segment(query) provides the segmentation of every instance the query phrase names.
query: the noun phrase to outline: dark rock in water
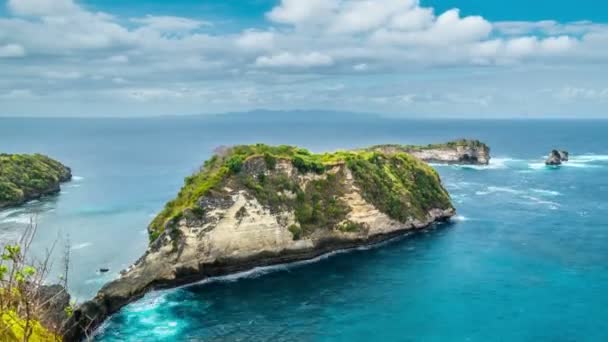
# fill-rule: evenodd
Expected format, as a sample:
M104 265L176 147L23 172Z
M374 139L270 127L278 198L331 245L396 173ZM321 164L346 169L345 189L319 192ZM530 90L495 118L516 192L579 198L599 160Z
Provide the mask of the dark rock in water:
M552 150L545 162L546 165L561 165L561 157L558 150Z
M109 268L101 268L98 270L102 273L104 273L109 272Z
M568 161L569 153L565 151L552 150L545 162L546 165L550 165L554 166L561 165L563 161Z

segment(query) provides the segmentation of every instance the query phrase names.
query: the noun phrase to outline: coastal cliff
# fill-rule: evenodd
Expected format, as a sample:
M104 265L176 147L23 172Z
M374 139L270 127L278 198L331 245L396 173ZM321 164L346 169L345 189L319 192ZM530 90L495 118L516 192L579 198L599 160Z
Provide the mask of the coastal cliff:
M0 209L6 207L19 205L31 200L37 199L43 196L54 194L60 191L60 183L71 180L72 177L70 168L65 166L57 161L40 154L29 155L23 154L0 154Z
M490 158L490 149L488 145L478 140L461 139L441 144L430 144L425 146L405 145L381 145L373 146L367 150L378 151L389 154L401 152L408 153L426 162L433 163L461 164L484 165L489 164Z
M144 255L118 279L105 285L94 299L81 305L74 313L66 328L65 341L76 341L89 334L109 316L125 305L142 297L147 291L177 286L206 278L250 269L254 267L309 259L332 251L376 243L451 218L455 211L436 171L420 160L406 153L396 151L385 153L379 150L349 151L321 154L313 154L304 149L288 146L249 145L223 149L205 163L199 172L187 178L184 186L174 200L170 201L149 226L150 246Z

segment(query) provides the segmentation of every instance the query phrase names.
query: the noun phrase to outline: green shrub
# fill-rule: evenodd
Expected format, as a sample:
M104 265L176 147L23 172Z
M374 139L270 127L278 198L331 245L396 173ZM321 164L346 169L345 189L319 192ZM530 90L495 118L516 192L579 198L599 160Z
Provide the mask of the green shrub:
M295 224L293 224L289 226L288 229L292 234L293 236L293 240L299 240L302 236L303 232L301 228L297 225Z

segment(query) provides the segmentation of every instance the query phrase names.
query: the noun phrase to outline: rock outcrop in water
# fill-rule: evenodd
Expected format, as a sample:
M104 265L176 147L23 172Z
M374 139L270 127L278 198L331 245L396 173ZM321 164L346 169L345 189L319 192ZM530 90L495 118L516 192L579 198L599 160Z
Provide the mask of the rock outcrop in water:
M288 146L253 145L232 147L221 151L208 161L198 173L186 178L184 186L174 200L170 201L149 227L150 246L144 255L118 279L105 285L93 300L78 307L66 328L65 341L75 341L81 339L123 306L141 297L150 290L177 286L206 278L250 269L254 267L310 259L332 251L376 243L451 218L455 211L436 171L415 157L400 151L385 153L381 150L347 151L315 155L303 149Z
M60 191L60 183L71 180L72 177L70 168L65 166L57 161L40 154L29 155L21 154L0 154L0 208L19 205L31 200L40 198L42 196L54 194Z
M380 151L384 153L389 153L403 152L408 153L424 161L431 163L463 164L478 165L485 165L489 164L490 158L490 149L486 144L476 140L461 139L442 144L432 144L424 146L402 145L380 145L371 147L370 150Z
M552 150L545 162L546 165L553 166L561 165L563 161L564 162L567 162L569 158L569 152L565 151Z

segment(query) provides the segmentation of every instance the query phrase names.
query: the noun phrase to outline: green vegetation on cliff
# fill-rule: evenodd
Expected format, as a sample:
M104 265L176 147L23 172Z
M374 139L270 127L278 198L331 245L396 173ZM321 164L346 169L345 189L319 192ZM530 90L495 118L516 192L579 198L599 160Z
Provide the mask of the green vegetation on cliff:
M70 169L58 162L46 156L38 154L31 155L17 154L0 154L0 207L20 204L28 200L36 198L42 195L53 193L59 191L59 182L68 181L71 177Z
M403 222L413 218L423 219L432 208L451 209L450 198L441 185L438 175L430 166L405 153L387 154L369 151L340 151L332 153L314 154L304 149L286 145L274 147L258 144L231 147L221 151L207 161L199 172L186 178L185 184L175 199L167 203L162 212L154 219L149 228L151 240L155 240L166 228L178 222L186 212L201 216L205 209L198 201L205 197L222 196L224 187L246 190L262 204L273 212L290 211L295 214L296 224L288 227L296 239L308 235L316 229L337 229L348 232L360 230L362 226L346 220L350 208L342 198L347 190L345 186L347 168L352 172L355 184L360 188L364 198L390 217ZM297 169L299 174L309 179L304 187L299 178L276 169L279 161L287 161Z

